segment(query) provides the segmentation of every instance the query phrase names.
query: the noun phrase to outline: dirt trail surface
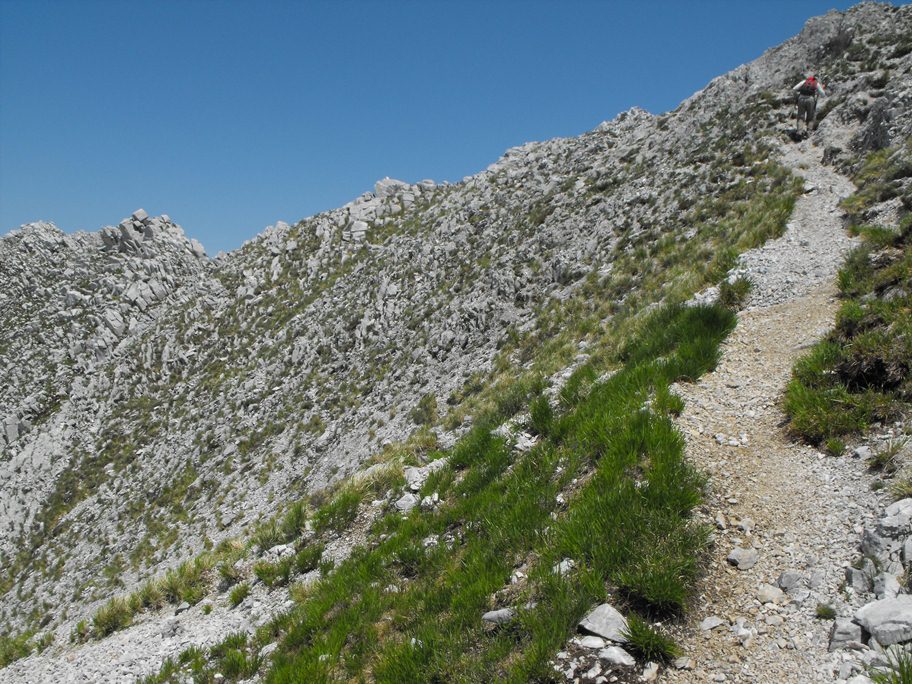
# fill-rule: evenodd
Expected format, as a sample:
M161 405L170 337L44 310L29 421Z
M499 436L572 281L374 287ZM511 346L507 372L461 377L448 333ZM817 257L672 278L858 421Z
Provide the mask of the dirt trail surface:
M725 347L719 368L696 384L679 388L687 403L679 424L687 437L690 459L711 478L706 512L717 528L710 569L690 625L680 641L689 663L664 674L667 682L758 682L803 684L846 680L860 669L846 652L827 653L831 621L814 617L818 603L831 604L841 616L851 613L851 597L841 592L845 568L855 559L863 525L873 519L880 507L864 462L849 456L833 458L787 438L781 400L794 361L832 326L837 307L834 276L852 242L843 230L838 202L854 190L850 182L819 163L822 151L806 142L786 149L783 160L806 179L806 193L797 203L786 234L741 260L754 285L754 293ZM726 560L736 546L744 550L741 570ZM786 595L777 584L784 572L783 585L795 584Z

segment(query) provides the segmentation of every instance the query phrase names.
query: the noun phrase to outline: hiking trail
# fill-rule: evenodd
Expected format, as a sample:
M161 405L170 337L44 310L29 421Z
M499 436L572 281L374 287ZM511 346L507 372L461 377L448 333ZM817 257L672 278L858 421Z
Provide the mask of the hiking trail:
M873 519L880 507L879 494L872 492L865 462L851 456L831 457L789 438L781 400L795 360L831 328L838 306L834 276L853 243L843 228L838 202L854 191L851 181L821 164L822 150L807 141L784 148L782 161L805 179L805 193L797 201L785 235L743 256L741 262L754 287L736 328L725 343L719 367L695 384L678 387L687 404L678 424L686 436L689 459L709 477L709 492L704 511L717 528L709 568L686 631L678 639L688 661L681 670L669 668L663 679L669 682L758 682L807 684L845 679L860 670L845 651L827 652L832 621L815 618L818 603L829 604L844 616L847 597L841 590L845 568L855 560L863 525ZM748 566L754 549L757 557L754 566L740 570L725 560L736 546L747 550ZM786 595L776 583L787 572L784 582L796 584Z

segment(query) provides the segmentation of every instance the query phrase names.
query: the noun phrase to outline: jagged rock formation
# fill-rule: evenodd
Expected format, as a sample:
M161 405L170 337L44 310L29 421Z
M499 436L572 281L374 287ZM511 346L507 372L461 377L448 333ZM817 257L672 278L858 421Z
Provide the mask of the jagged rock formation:
M766 159L792 113L786 91L806 68L816 68L831 92L818 133L830 163L847 170L867 151L900 141L912 133L912 11L867 4L811 20L799 36L708 85L672 112L658 117L635 108L579 137L531 143L509 151L483 172L454 185L381 180L374 189L339 209L289 225L280 222L226 257L212 261L168 219L138 212L118 226L92 234L65 235L49 224L31 224L0 239L0 429L0 557L5 574L0 619L8 629L57 628L59 642L102 601L219 540L240 534L290 495L313 491L352 474L389 443L405 440L419 422L431 424L437 442L447 445L472 421L457 409L489 373L530 362L520 354L499 355L515 338L547 338L561 329L543 317L621 270L619 263L645 262L666 245L726 236L728 206L783 188L786 178L774 175ZM645 265L608 293L618 309L652 303L639 289L650 275ZM700 283L671 281L657 296L681 296ZM444 406L452 406L451 421L435 420ZM710 245L698 257L713 262Z
M168 217L150 218L141 210L115 228L109 226L98 233L66 235L51 223L28 224L4 237L0 244L2 275L0 343L3 382L0 391L0 413L3 423L4 458L0 466L0 481L15 486L26 496L2 496L0 519L6 526L4 537L12 533L13 520L28 525L45 502L44 496L66 462L66 454L99 428L92 415L97 405L96 396L108 387L99 374L127 337L138 334L153 322L166 304L179 307L185 303L171 295L184 283L204 272L209 264L199 243L189 240Z

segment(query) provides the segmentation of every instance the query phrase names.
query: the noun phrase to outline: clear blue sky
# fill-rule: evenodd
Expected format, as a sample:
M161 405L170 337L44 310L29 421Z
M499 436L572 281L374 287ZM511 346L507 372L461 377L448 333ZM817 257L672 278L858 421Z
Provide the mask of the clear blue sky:
M52 220L65 230L95 230L143 207L152 214L168 213L211 252L233 249L278 219L293 221L351 200L386 175L412 182L426 178L455 181L482 170L508 148L527 141L580 134L636 104L656 113L671 109L707 82L799 32L808 17L853 4L842 0L609 1L535 0L248 2L226 0L96 1L0 0L0 234L31 220Z

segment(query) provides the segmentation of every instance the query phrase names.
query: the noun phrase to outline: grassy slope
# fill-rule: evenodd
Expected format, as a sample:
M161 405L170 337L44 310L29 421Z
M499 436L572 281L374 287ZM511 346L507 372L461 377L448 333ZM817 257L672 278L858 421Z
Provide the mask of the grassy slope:
M683 460L683 440L670 419L682 406L669 390L670 382L698 377L716 363L719 343L734 325L734 314L720 307L664 307L653 313L636 339L620 352L623 367L604 382L594 382L591 366L578 371L562 394L562 408L555 412L539 394L529 397L528 427L541 437L537 446L519 455L489 429L498 421L483 421L452 450L447 466L425 483L422 494L438 493L444 503L436 511L386 515L372 529L373 546L360 549L312 587L295 591L300 604L246 644L237 638L207 655L194 651L183 657L198 681L209 681L215 672L236 671L239 677L259 666L254 654L261 644L283 636L268 682L369 681L392 682L548 680L551 675L548 662L585 612L606 599L646 617L678 615L685 608L708 534L688 516L700 497L702 478ZM517 608L516 620L500 629L486 628L480 617L488 609L509 606ZM632 644L647 650L656 640L648 628ZM552 567L566 557L577 563L570 573L556 574ZM169 663L153 681L170 681L180 667ZM523 565L527 579L511 586L511 573ZM247 663L243 669L226 663L226 657Z

